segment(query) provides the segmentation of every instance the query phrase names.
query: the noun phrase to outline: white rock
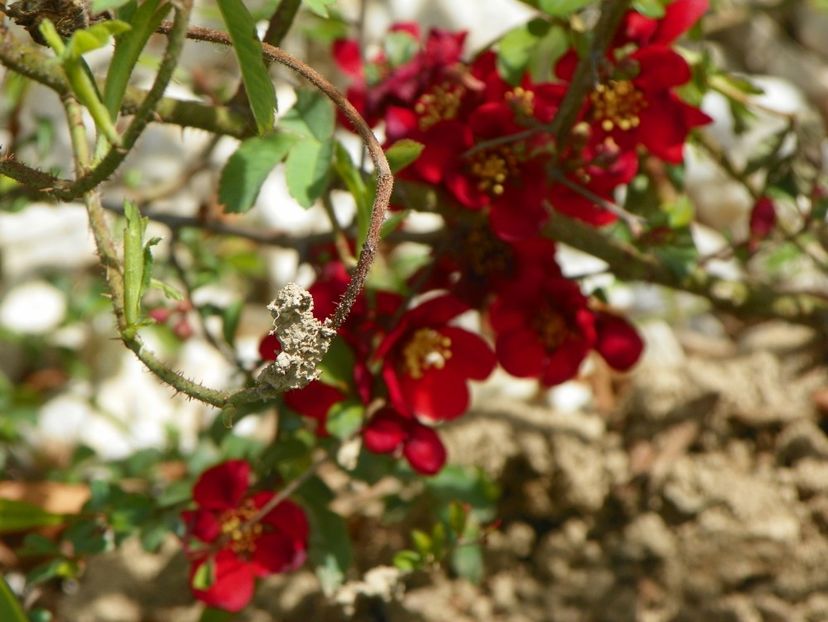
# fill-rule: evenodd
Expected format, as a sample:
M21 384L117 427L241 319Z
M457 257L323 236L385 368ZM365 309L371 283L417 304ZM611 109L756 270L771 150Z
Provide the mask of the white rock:
M19 285L9 291L0 305L0 324L14 332L29 334L44 334L57 327L64 318L66 311L66 300L64 295L59 289L44 281L33 281Z

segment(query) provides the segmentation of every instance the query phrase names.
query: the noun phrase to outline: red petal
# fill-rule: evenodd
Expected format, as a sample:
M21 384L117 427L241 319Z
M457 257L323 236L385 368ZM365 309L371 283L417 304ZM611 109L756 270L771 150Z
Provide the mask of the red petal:
M344 394L333 386L315 380L303 388L289 391L284 394L285 404L298 413L316 420L317 424L316 433L324 437L327 433L326 428L327 415L332 406L345 398Z
M556 385L571 379L577 375L580 365L588 352L588 346L584 340L574 338L570 338L547 356L546 367L541 377L541 382L546 386Z
M417 130L418 122L416 114L410 109L397 106L389 106L385 113L386 129L386 133L388 141L395 141L401 138L408 136Z
M640 141L652 154L668 162L680 164L683 160L683 149L690 128L686 124L684 120L687 113L687 108L693 108L667 92L651 99L651 104L638 132Z
M644 343L635 328L623 318L609 313L597 312L596 317L597 329L598 333L595 348L611 367L620 371L625 371L631 368L639 359L644 347Z
M267 335L261 339L258 350L261 360L266 361L275 361L278 354L281 350L281 345L278 339L275 335Z
M447 326L440 329L440 333L451 339L451 358L446 362L446 366L454 368L457 372L467 378L478 380L484 380L490 375L496 365L496 358L490 346L480 337L463 329Z
M283 500L262 519L262 523L270 526L274 531L282 533L289 538L293 546L293 557L289 565L292 570L304 562L309 534L309 526L305 512L299 505L289 500ZM263 507L274 495L269 492L258 493L253 498L256 507Z
M426 475L433 475L440 471L447 459L447 454L444 446L435 430L420 424L415 424L409 437L404 446L403 453L414 470Z
M215 579L212 585L206 590L200 590L192 588L193 595L199 600L210 606L233 612L237 612L243 609L251 600L254 592L254 585L255 573L252 565L239 559L229 550L224 549L218 552L215 557ZM207 563L207 557L191 564L189 575L191 584L197 570L203 563Z
M709 7L709 0L676 0L666 7L665 15L659 22L657 31L650 43L657 44L669 45L693 26L705 13Z
M389 29L390 32L404 32L409 34L415 39L420 40L420 30L418 22L398 22L391 25Z
M362 436L365 447L370 451L377 453L392 453L402 444L408 434L409 420L403 417L390 408L384 408L372 417L362 430Z
M200 540L209 543L214 541L220 535L221 531L220 524L216 516L213 512L202 509L198 509L194 511L186 511L182 512L182 520L184 521L188 535L194 536Z
M633 81L636 87L646 93L667 89L687 83L691 78L691 72L689 66L683 57L672 49L661 46L649 46L638 51L630 56L639 63L640 73ZM651 111L645 111L645 116L651 116Z
M280 532L266 533L256 539L255 546L251 560L255 574L260 578L271 574L293 570L305 561L304 549L302 550L300 563L296 565L297 554L294 543L287 534Z
M231 509L238 507L249 486L250 466L246 460L229 460L204 471L198 479L193 489L193 498L198 505L206 509L220 510Z
M406 313L408 324L412 327L432 326L437 327L445 324L450 320L471 309L468 305L455 297L449 295L445 295L435 298L429 299Z
M496 346L497 358L504 369L513 376L522 377L539 377L543 370L546 357L546 350L534 332L526 328L502 335L497 338Z
M757 201L752 210L750 215L749 226L750 235L752 240L762 240L766 238L773 229L776 223L776 213L774 204L772 200L766 197L762 197Z
M406 403L415 414L433 420L447 420L459 417L467 410L469 402L469 393L464 376L447 367L442 369L429 368L424 371L421 378L415 379L407 375L401 375L399 379L401 392Z
M342 71L353 78L363 78L363 65L359 45L356 40L348 39L339 39L334 42L332 51L334 59L337 64Z

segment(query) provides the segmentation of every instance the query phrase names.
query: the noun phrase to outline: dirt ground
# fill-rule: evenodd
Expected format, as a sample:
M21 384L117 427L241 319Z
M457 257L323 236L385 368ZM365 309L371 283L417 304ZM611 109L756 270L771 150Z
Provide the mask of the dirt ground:
M828 371L824 365L824 348L808 331L781 325L764 325L732 339L706 337L694 332L674 339L671 332L630 378L619 381L594 373L595 405L587 412L563 413L486 394L477 402L485 404L446 431L451 457L456 462L482 466L503 487L499 510L503 526L487 540L485 578L479 586L439 573L410 575L397 585L385 585L382 568L367 578L386 590L384 597L358 598L353 616L322 596L310 570L268 580L258 592L252 608L237 619L247 622L330 622L344 620L410 622L630 622L828 622L828 399ZM75 622L193 622L199 617L187 589L185 563L172 542L161 556L147 556L136 544L92 562L82 583L60 598L60 619ZM406 535L381 528L374 518L352 517L361 571L389 562L391 551L404 547Z

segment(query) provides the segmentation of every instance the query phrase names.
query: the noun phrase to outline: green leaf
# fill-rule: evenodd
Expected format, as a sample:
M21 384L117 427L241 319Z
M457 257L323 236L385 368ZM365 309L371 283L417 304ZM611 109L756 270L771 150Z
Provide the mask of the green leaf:
M225 205L226 211L233 213L240 213L248 211L254 203L264 182L271 171L279 162L283 160L297 139L292 133L276 132L266 136L250 138L244 141L229 159L222 172L219 184L219 201Z
M219 8L233 44L233 48L240 66L243 82L257 126L259 133L264 134L273 128L274 116L276 105L275 90L262 56L262 47L256 33L255 21L241 0L217 0Z
M546 13L552 16L560 18L565 18L595 1L593 0L538 0L538 7Z
M311 527L311 533L309 551L309 558L316 571L323 591L326 596L330 596L344 581L346 573L352 562L352 552L350 538L345 521L341 516L325 508L317 506L310 506L309 519Z
M321 17L325 18L329 17L329 13L328 8L335 3L336 0L303 0L304 4L312 11Z
M7 584L4 578L0 575L0 620L7 622L27 622L27 619L20 604Z
M357 247L362 247L369 226L373 196L373 191L367 187L360 171L356 168L347 151L341 143L337 142L334 149L334 170L354 198L356 205L357 233Z
M119 20L107 20L84 29L75 31L70 38L63 57L77 59L85 53L102 48L108 43L110 38L116 35L129 31L132 27L128 24Z
M304 137L313 138L320 142L327 141L333 134L335 127L335 114L331 103L328 98L318 91L304 89L297 91L297 101L283 116L279 124L281 128L288 129Z
M663 0L634 0L631 5L635 11L643 15L652 19L659 19L665 16L665 6L666 2Z
M409 33L404 31L387 33L383 41L383 45L385 57L392 67L397 67L406 63L412 59L419 49L420 42Z
M79 569L76 562L63 558L58 558L41 564L30 570L27 576L27 583L31 585L42 583L56 577L69 578L74 577L77 573Z
M426 557L432 553L433 543L431 537L423 531L414 528L410 534L416 550L420 553L421 556Z
M547 82L553 78L552 70L557 62L570 47L569 36L567 30L556 24L551 26L546 34L540 38L530 56L529 69L533 78L537 82Z
M343 440L349 437L358 431L362 426L364 419L365 408L361 401L353 400L347 400L335 404L329 409L327 420L326 427L330 434L337 438Z
M319 366L321 371L320 381L335 386L346 392L353 383L353 372L355 364L355 357L353 351L342 338L336 337L333 341L325 356Z
M75 523L65 533L65 539L72 543L73 549L75 555L94 555L99 554L107 550L108 544L105 531L102 526L93 520L84 520Z
M381 239L383 239L396 230L399 225L406 219L411 212L410 208L402 211L394 213L387 217L382 224L380 234Z
M234 614L228 611L208 607L206 607L199 618L199 622L230 622L234 619Z
M226 342L231 345L235 344L235 339L244 306L244 300L238 300L224 309L222 313L222 328L223 336Z
M409 572L421 568L424 560L420 554L412 550L402 550L395 554L392 562L395 567L404 572Z
M64 516L48 512L40 507L27 502L8 499L0 499L0 533L22 531L37 527L50 526L62 524L65 520Z
M134 203L126 201L124 205L124 213L126 220L124 231L124 308L126 322L128 327L133 327L137 325L140 319L140 306L144 276L145 257L144 256L143 237L148 219L142 217L138 208Z
M680 195L673 201L663 207L667 214L668 218L668 224L671 228L676 229L688 226L692 222L694 215L694 206L687 195Z
M497 64L498 71L505 80L514 85L519 84L541 37L545 36L551 26L542 19L537 19L510 31L499 41Z
M102 99L112 118L116 118L129 80L135 65L150 36L156 29L171 8L173 3L165 2L159 6L162 0L145 0L132 13L129 22L132 28L129 32L116 37L115 50L112 60L109 66ZM100 3L107 2L121 6L127 3L122 0L95 0ZM96 9L96 13L105 9Z
M398 172L417 160L424 148L423 144L410 139L403 139L394 143L391 147L386 150L386 156L393 174Z
M158 279L151 278L149 282L149 286L160 290L167 299L177 301L183 300L183 294L178 289Z
M484 572L482 548L479 543L473 542L462 543L455 548L451 556L451 567L459 576L464 578L473 583L480 583L483 578Z
M36 533L30 533L25 536L22 547L18 548L15 552L20 556L50 556L58 554L60 551L59 546L52 540Z
M92 0L91 7L91 13L96 14L101 13L105 11L117 9L135 0ZM144 2L148 4L152 2Z
M210 588L215 581L215 561L211 556L197 568L192 580L192 587L199 590L206 590Z
M306 208L310 207L327 189L331 164L333 156L333 141L327 141L323 143L312 140L305 140L297 144L291 149L286 162L286 174L288 190L293 198L302 206Z

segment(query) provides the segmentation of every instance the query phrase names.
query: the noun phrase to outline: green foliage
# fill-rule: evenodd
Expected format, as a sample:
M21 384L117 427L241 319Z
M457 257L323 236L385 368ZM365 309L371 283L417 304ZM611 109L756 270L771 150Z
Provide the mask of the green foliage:
M373 190L366 184L361 172L356 166L344 146L337 142L334 148L334 159L333 164L335 172L348 191L354 198L356 206L357 232L357 244L360 248L366 237L369 225L373 198Z
M665 8L668 3L669 5L669 0L634 0L632 4L634 10L652 19L659 19L663 17L665 13Z
M416 161L424 148L423 144L410 139L403 139L396 142L385 151L392 173L397 173Z
M296 104L288 111L280 122L280 127L294 132L300 137L290 151L286 164L286 174L289 193L304 207L309 207L327 190L334 147L332 137L335 125L335 116L330 102L318 91L298 91Z
M344 519L340 516L317 503L313 503L308 506L311 531L309 557L311 563L314 567L324 593L329 596L344 582L347 570L352 562L352 553L350 539ZM302 498L307 500L307 491L303 491Z
M295 135L287 132L277 131L268 135L245 140L228 160L222 172L219 184L219 199L228 213L242 213L247 211L253 206L264 182L274 167L283 160L297 140Z
M238 60L242 75L242 79L259 133L264 135L273 128L275 110L277 105L274 87L263 59L261 43L257 36L255 22L242 0L216 0L232 42L234 51Z
M552 67L563 54L569 45L569 40L566 29L539 18L531 21L508 32L500 41L498 45L497 67L500 74L505 80L515 85L519 84L528 68L532 70L533 77L537 80L550 80Z
M562 18L566 18L590 4L596 0L537 0L537 6L546 13L554 17Z
M112 118L116 118L130 77L141 53L150 37L170 10L172 4L158 0L146 0L139 5L136 0L95 0L99 4L107 4L111 5L94 10L102 11L108 8L121 8L120 14L129 17L130 30L116 37L115 51L109 67L103 93L103 102ZM97 5L93 1L93 8Z
M87 108L101 134L114 145L120 145L120 139L111 117L99 94L88 68L81 57L83 53L99 48L106 44L112 35L125 31L130 26L116 20L112 20L74 32L68 44L65 44L50 20L45 18L39 25L40 33L56 54L65 74L71 90L79 102Z
M327 424L327 430L336 438L343 440L348 438L357 432L362 426L364 419L365 408L361 401L355 400L346 400L333 405L328 413Z
M308 7L312 11L319 16L323 18L329 18L329 9L337 0L303 0L304 5Z
M151 254L149 250L152 241L144 248L143 239L148 220L141 216L140 212L136 205L127 201L124 205L124 213L126 220L124 231L124 308L127 325L133 330L137 329L141 316L141 299L148 284L151 273Z
M66 517L48 512L37 506L27 502L0 498L0 533L16 532L39 527L59 525L65 521Z

